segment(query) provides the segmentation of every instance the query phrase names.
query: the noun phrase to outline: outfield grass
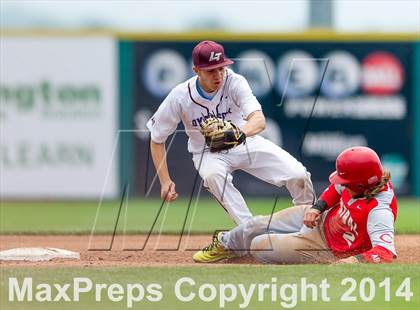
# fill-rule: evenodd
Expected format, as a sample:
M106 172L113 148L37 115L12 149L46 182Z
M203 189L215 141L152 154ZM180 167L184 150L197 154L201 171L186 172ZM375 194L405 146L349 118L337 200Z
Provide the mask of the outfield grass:
M221 309L219 284L232 284L237 287L237 297L225 303L224 309L239 309L241 303L244 309L336 309L347 310L356 309L360 310L409 309L420 309L419 299L420 285L419 281L420 265L388 266L356 265L337 266L331 265L283 266L236 266L230 265L216 268L194 268L190 267L166 268L44 268L11 268L2 271L0 291L1 299L1 309L125 309L127 305L127 294L122 294L122 301L113 302L108 299L106 289L101 294L101 302L96 302L94 292L81 295L80 301L56 302L9 302L9 278L16 277L21 285L23 277L31 277L33 281L33 296L37 291L36 286L41 283L71 283L70 289L67 291L72 299L73 277L88 277L94 284L101 283L109 285L113 283L121 284L126 291L127 283L139 283L145 287L153 282L161 285L162 298L156 302L142 300L133 305L133 309ZM195 285L183 284L182 293L185 297L191 293L197 294L195 299L189 302L181 302L174 292L175 283L184 276L195 280ZM197 297L200 285L210 283L216 286L217 293L214 300L205 303ZM405 278L410 278L410 290L413 294L409 301L396 296L396 291ZM355 279L357 286L349 296L357 299L353 301L340 301L343 294L350 288L350 284L341 285L341 281L349 277ZM306 278L307 283L312 283L317 286L315 294L317 301L313 300L312 289L306 289L307 301L302 300L302 278ZM239 290L239 283L247 290L255 283L256 287L250 299L250 303L246 305ZM385 301L385 289L378 284L388 277L390 282L389 301ZM324 278L329 285L325 295L323 301L319 286ZM374 293L368 285L360 289L361 280L367 276L373 284ZM270 284L269 289L262 291L261 297L258 294L258 284ZM226 290L226 296L232 296L232 289ZM274 287L276 299L272 300L272 289ZM368 297L368 301L363 301L361 296ZM205 294L210 296L210 290L206 289ZM52 289L52 299L57 292ZM283 284L289 284L288 288L283 287L281 294ZM296 284L297 289L292 288Z
M98 206L98 202L1 202L0 209L0 233L5 234L29 233L76 234L90 233L94 224ZM189 215L185 224L185 228L193 233L210 233L217 229L228 229L235 226L221 207L212 199L201 199L197 204L193 203L190 208ZM123 204L118 223L118 230L128 233L143 233L149 231L161 205L161 201L157 199L149 199L147 200L131 200ZM163 207L155 226L154 231L161 230L165 233L179 233L183 226L189 200L180 199L175 202ZM420 234L420 200L408 199L400 199L396 227L397 234ZM116 201L103 202L99 210L94 233L109 233L113 231L117 219L120 202ZM248 203L253 214L268 214L272 211L274 200L266 199L248 199ZM280 199L276 206L276 211L290 206L290 199Z

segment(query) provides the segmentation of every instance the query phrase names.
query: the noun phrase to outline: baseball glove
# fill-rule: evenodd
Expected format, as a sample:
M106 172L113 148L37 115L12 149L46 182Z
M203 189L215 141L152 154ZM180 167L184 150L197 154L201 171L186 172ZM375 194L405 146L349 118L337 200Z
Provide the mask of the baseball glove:
M246 138L245 134L241 130L241 129L232 123L219 118L210 117L204 121L201 125L201 132L205 139L206 144L210 149L211 152L217 152L230 149L244 142Z

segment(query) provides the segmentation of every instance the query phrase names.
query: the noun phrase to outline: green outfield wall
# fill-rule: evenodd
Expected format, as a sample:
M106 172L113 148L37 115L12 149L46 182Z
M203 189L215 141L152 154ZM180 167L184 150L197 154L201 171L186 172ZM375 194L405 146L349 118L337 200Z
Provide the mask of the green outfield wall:
M133 145L131 137L131 122L134 111L133 112L134 101L133 96L134 92L133 89L135 86L133 81L134 77L133 67L134 55L133 43L126 41L119 41L118 45L119 53L119 90L119 106L120 110L119 115L119 121L120 123L118 135L119 143L119 156L120 160L119 165L119 179L121 194L126 183L128 185L133 178L132 161L133 163Z

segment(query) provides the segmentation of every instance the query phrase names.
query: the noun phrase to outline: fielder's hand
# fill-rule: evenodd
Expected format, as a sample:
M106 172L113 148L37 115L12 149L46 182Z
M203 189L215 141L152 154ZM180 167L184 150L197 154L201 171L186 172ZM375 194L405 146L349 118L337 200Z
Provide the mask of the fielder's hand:
M175 189L175 183L171 180L170 180L161 184L161 198L167 202L170 202L175 200L178 196L178 194Z
M321 219L321 213L320 211L315 209L309 208L305 213L303 223L309 228L314 228L317 226Z

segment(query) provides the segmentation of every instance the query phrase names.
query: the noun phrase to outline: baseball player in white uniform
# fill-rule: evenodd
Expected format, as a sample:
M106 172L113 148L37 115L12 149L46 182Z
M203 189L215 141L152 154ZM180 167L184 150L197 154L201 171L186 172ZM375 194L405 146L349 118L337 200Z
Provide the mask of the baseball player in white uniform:
M286 186L292 197L294 205L306 205L314 203L315 196L309 173L303 165L287 152L268 140L258 135L265 127L265 120L261 106L244 77L227 68L233 61L225 57L223 46L213 41L203 41L196 45L192 52L195 76L175 87L168 95L148 122L147 126L151 133L151 153L161 186L161 197L169 202L175 200L178 196L174 182L171 178L167 167L165 141L176 129L181 120L189 138L188 147L195 167L204 181L204 185L238 225L250 219L252 215L244 199L232 182L232 171L242 170L264 181L277 186ZM210 152L200 131L200 125L211 116L229 121L238 127L246 137L246 141L229 150L218 152Z

